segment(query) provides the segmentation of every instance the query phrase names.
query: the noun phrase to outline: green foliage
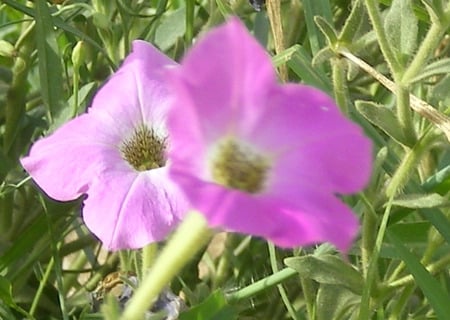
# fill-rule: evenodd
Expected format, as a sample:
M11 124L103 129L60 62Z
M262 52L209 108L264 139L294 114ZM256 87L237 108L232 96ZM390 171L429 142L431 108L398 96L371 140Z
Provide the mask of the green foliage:
M263 240L230 234L196 256L171 284L172 291L183 296L187 306L180 315L180 319L433 319L447 319L449 312L450 223L449 219L450 165L449 142L433 122L410 110L413 94L444 114L448 114L450 76L449 43L445 34L450 23L450 4L441 0L361 0L295 1L281 0L285 50L272 57L275 67L287 65L289 81L318 87L334 97L346 114L360 124L374 143L375 166L370 184L362 194L342 197L361 219L361 233L347 256L343 257L327 246L270 251ZM107 302L102 313L92 311L89 296L103 277L126 266L141 273L141 252L107 253L85 227L80 215L81 199L66 203L59 203L45 197L20 166L19 159L27 153L32 143L87 109L95 92L116 69L129 51L132 39L142 39L152 42L173 59L179 60L199 36L232 14L239 16L271 54L275 51L267 11L255 12L247 1L203 0L189 2L178 0L81 0L49 1L2 0L0 8L0 319L114 319L120 311L116 301ZM347 51L369 64L373 71L369 72L345 57ZM393 80L396 88L387 90L380 81L380 75ZM284 262L288 267L277 270Z

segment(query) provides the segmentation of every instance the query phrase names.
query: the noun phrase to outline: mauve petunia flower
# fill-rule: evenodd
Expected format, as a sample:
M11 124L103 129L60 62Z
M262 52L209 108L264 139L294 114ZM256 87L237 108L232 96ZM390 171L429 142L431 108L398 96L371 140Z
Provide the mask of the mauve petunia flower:
M371 144L359 127L344 117L334 102L326 94L309 86L294 84L279 85L270 58L238 19L234 18L199 41L186 56L180 67L170 73L168 82L175 96L169 115L168 126L171 142L169 153L171 175L182 188L193 207L203 213L211 226L266 238L283 248L329 241L341 250L347 251L358 230L358 219L337 195L353 193L362 189L369 180L371 168Z
M87 113L73 119L48 136L36 142L32 147L29 155L21 160L22 165L36 182L51 198L61 201L73 200L82 195L87 194L82 212L87 227L110 249L138 248L152 242L162 240L181 219L187 208L187 202L177 187L169 178L166 163L166 150L168 143L166 124L166 112L171 98L162 79L165 68L176 64L145 41L133 41L133 52L127 57L120 68L97 93Z

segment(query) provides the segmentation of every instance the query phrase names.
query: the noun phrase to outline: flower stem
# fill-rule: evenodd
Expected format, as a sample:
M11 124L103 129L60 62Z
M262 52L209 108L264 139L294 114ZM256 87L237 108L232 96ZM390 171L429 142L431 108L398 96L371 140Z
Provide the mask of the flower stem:
M448 17L448 12L446 12L446 18L438 23L434 22L431 26L426 35L412 61L403 75L401 81L404 85L408 85L412 82L413 78L417 76L421 72L424 65L431 55L436 49L441 41L443 35L448 28L450 24L450 17Z
M373 26L373 28L377 37L380 48L389 66L394 79L397 79L402 69L398 61L395 56L393 51L386 36L386 33L383 26L380 12L378 6L378 1L372 0L365 0L366 8Z
M370 305L371 297L373 294L373 288L375 281L378 276L378 259L386 230L392 206L393 200L393 195L389 199L379 227L378 232L376 239L372 257L370 262L365 283L361 300L358 319L363 320L370 319L371 307Z
M123 320L134 320L143 319L145 312L152 306L161 291L180 271L192 257L196 253L210 240L212 232L208 227L206 221L202 215L196 212L193 212L188 215L169 241L150 270L146 275L127 306L121 318Z
M410 96L409 91L405 88L401 86L397 86L395 94L397 107L396 107L397 117L403 132L407 140L409 145L414 145L417 140L416 134L414 129L414 125L413 121L412 114L410 107Z
M346 80L346 74L344 66L344 61L340 58L334 58L331 60L332 70L333 87L334 93L334 97L338 105L343 113L348 116L349 115L348 104L348 90Z
M278 272L256 282L252 283L252 284L233 293L227 294L227 298L228 302L232 303L240 300L248 298L256 294L264 291L268 288L278 284L293 276L298 275L297 271L291 268L285 268Z

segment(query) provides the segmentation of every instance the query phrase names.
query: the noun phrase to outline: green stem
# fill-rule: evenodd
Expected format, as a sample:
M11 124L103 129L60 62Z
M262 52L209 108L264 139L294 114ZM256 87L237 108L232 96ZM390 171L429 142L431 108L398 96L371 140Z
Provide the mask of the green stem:
M424 267L427 269L429 273L433 275L438 273L447 269L450 262L450 254L448 254L437 261L433 263L426 266ZM413 275L410 274L408 275L396 280L382 286L380 290L394 289L395 288L401 287L415 283L415 280Z
M424 64L426 63L432 54L438 47L442 39L443 34L445 33L448 28L450 24L450 18L448 17L443 21L439 21L439 23L433 23L427 33L414 57L412 61L403 75L401 81L402 85L408 85L412 82L413 78L417 76L423 69Z
M397 116L402 130L408 142L408 145L414 145L417 140L416 134L414 129L414 125L413 121L412 114L410 107L410 96L409 91L405 88L401 86L397 86L395 94L396 98L397 106L396 105Z
M381 15L378 6L378 1L374 0L365 0L366 7L374 30L377 37L380 48L383 53L384 57L390 68L392 74L394 78L394 81L398 77L402 70L401 66L396 58L387 38L386 33L383 26L382 21Z
M143 248L142 251L142 265L141 276L143 277L148 271L153 263L154 263L158 248L158 245L155 243L151 243Z
M246 299L264 291L268 288L277 285L294 276L298 274L296 270L289 268L285 268L278 272L256 282L252 283L252 284L233 293L227 294L227 300L231 303L236 302L243 299Z
M32 305L31 305L29 313L32 317L34 314L38 305L41 296L45 286L53 269L54 264L54 260L55 259L51 258L48 264L45 272L41 280L38 288L33 299Z
M333 83L334 97L336 101L342 112L348 116L349 115L348 104L348 91L346 77L346 73L343 59L339 58L334 58L331 60L332 70L332 77Z
M143 280L125 309L121 319L124 320L134 320L143 319L145 312L150 308L166 285L174 278L196 253L204 247L211 238L212 232L208 227L205 218L200 214L196 212L191 212L185 219L164 248L160 255L153 265L150 272L145 275Z
M185 43L185 47L188 48L192 45L192 42L194 34L194 17L195 1L187 1L186 4L186 22Z
M307 312L309 320L310 319L315 319L315 302L317 294L316 290L314 289L312 280L310 279L304 278L302 277L300 281L301 281L301 285L303 294L305 299Z
M401 293L399 298L397 298L395 305L389 317L389 320L393 320L402 319L401 315L405 307L409 300L411 295L414 291L415 290L415 286L414 284L410 284L410 285L404 287Z
M392 177L392 178L386 188L386 195L389 197L393 197L396 193L406 182L408 178L415 169L421 158L424 152L430 148L433 141L437 138L432 129L425 132L421 138L416 144L406 155L403 159L400 165Z
M282 284L278 284L277 287L283 302L284 303L287 310L292 319L297 320L298 318L296 314L296 312L291 303L287 295L287 293ZM268 241L268 245L270 260L272 271L273 273L277 273L279 271L278 267L277 262L276 252L274 244Z
M375 281L378 277L378 259L386 230L392 206L393 198L392 196L388 202L379 227L374 249L372 257L369 266L361 300L358 320L365 320L370 319L371 309L370 303L371 301L371 297L374 293L373 288Z
M370 200L363 194L361 194L361 198L366 206L364 213L362 225L362 246L361 251L362 267L364 276L367 277L371 256L372 258L376 238L375 238L377 223L378 219L374 209Z

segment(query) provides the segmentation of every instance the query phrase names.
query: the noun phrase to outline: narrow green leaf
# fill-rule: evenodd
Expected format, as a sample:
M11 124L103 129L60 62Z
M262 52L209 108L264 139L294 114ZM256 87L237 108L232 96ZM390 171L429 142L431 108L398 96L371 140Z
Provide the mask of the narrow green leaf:
M431 63L424 68L419 75L412 79L412 83L416 82L441 74L449 74L450 72L450 58L445 58L438 60Z
M36 35L41 92L45 105L46 105L50 122L53 122L54 119L62 109L63 99L62 92L63 94L63 80L62 76L63 74L61 61L52 19L47 4L45 0L36 0Z
M327 21L331 23L333 21L331 8L329 1L305 0L303 1L304 15L308 33L308 37L311 48L312 55L315 55L319 50L325 46L325 39L321 32L318 29L314 22L314 16L321 16Z
M393 243L398 256L405 264L408 269L427 298L434 310L438 319L448 319L448 315L450 314L450 295L430 273L426 269L420 262L418 258L405 247L400 240L390 233L386 233L389 239Z
M326 21L323 17L319 16L314 16L314 21L326 38L329 46L334 46L337 42L338 41L337 34L332 25Z
M386 34L390 42L391 47L394 48L397 53L399 58L403 61L403 56L408 56L413 53L417 45L418 25L418 20L415 15L413 10L412 1L410 0L393 0L393 1L385 20L385 26Z
M332 89L329 77L323 72L319 69L313 67L312 62L312 58L308 54L305 49L299 46L297 51L293 54L291 59L287 63L289 68L302 79L304 83L318 88L326 92L331 95Z
M429 222L413 222L411 223L396 223L388 227L388 230L404 243L410 244L414 244L425 243L428 241L428 233L430 229L431 225Z
M403 194L398 196L393 200L393 204L399 206L410 208L432 208L446 206L450 206L450 201L446 198L436 193L432 193L430 194Z
M361 295L363 286L363 279L360 273L338 257L333 255L323 255L319 257L309 255L309 256L287 258L283 261L286 265L296 270L301 277L312 279L320 283L327 284L341 285L346 288L347 288L356 294Z
M14 305L14 301L12 297L12 286L10 282L4 277L0 275L0 300L11 306Z
M383 106L370 101L356 101L355 104L358 111L370 122L377 127L383 131L389 136L398 142L404 145L408 145L408 142L403 133L397 119L395 113L391 110Z
M423 208L424 209L420 209L420 211L424 216L424 217L430 221L432 225L436 228L449 245L450 243L450 223L448 219L440 210L435 208L431 209L427 209Z
M350 14L346 20L344 26L339 34L339 38L340 42L348 43L350 44L354 38L358 36L362 25L368 22L367 16L365 10L362 0L356 0L353 4L352 10Z

